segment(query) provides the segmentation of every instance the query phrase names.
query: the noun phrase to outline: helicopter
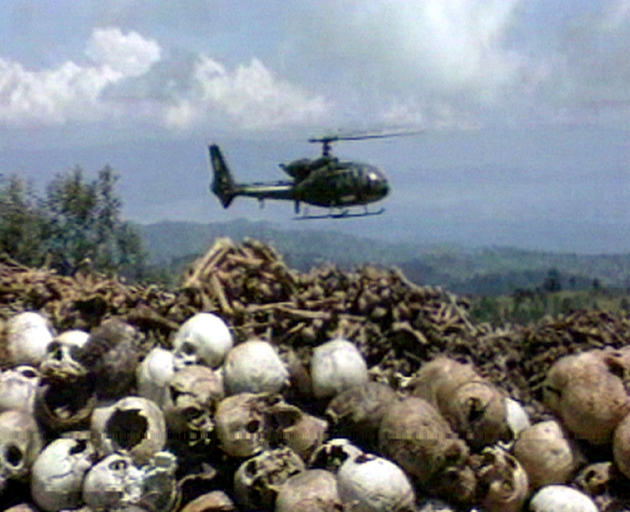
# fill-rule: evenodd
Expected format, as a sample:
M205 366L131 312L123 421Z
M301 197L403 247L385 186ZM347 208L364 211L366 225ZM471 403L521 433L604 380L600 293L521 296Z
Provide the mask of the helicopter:
M210 163L213 171L210 189L219 199L224 208L228 208L235 197L241 196L257 198L263 206L265 199L294 201L295 219L312 219L362 217L382 214L386 209L368 210L368 205L384 199L390 193L390 186L383 172L373 165L358 162L342 161L331 155L331 146L333 142L341 141L391 137L409 134L413 132L393 133L330 135L308 139L309 143L322 143L322 155L315 159L299 159L286 164L280 164L280 168L293 179L289 180L261 183L236 183L226 163L219 146L215 144L209 146ZM318 215L310 215L306 207L303 215L299 216L301 203L329 209L329 213Z

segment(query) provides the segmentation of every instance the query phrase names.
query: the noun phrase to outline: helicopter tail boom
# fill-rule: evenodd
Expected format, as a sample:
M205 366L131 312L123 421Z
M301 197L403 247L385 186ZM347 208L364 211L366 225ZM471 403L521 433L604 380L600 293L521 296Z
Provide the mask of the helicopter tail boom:
M229 169L218 146L212 144L209 148L210 160L213 171L213 178L211 186L211 190L220 200L224 208L228 208L236 194L236 185Z

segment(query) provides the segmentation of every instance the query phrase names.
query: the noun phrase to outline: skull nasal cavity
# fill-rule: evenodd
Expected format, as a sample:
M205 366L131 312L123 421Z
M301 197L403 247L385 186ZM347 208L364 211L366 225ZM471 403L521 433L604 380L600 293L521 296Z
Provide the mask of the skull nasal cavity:
M5 454L5 458L8 463L12 466L17 466L21 463L22 459L22 453L20 449L16 446L12 444L7 447Z
M129 450L140 443L145 438L147 431L148 423L147 419L136 410L116 410L107 422L106 427L106 433L108 438L118 445L121 449Z

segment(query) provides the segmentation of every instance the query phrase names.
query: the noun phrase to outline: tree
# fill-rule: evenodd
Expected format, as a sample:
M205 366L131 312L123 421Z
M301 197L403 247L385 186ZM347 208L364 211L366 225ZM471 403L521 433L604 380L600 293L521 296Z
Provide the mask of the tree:
M69 172L58 174L46 188L46 197L42 201L42 210L46 220L43 235L43 245L52 266L62 274L67 275L72 273L87 261L92 269L110 274L118 273L136 279L142 276L147 260L147 256L139 233L128 223L121 219L122 202L114 189L119 177L109 165L99 171L97 180L87 182L84 177L83 170L78 167Z
M42 265L44 254L41 242L45 223L45 219L39 207L39 202L33 191L31 184L27 183L15 174L0 183L0 252L4 253L26 265L33 266Z
M558 292L562 290L561 281L561 276L559 270L555 268L553 268L548 271L547 277L544 280L542 286L543 290L550 293Z

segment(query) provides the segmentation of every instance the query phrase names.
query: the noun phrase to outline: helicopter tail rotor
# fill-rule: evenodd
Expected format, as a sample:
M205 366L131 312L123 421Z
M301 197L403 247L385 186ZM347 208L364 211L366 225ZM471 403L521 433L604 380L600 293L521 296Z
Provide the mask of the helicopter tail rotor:
M219 148L216 144L209 146L210 160L213 170L213 180L210 189L219 199L224 208L229 207L236 194L236 188L234 180Z

